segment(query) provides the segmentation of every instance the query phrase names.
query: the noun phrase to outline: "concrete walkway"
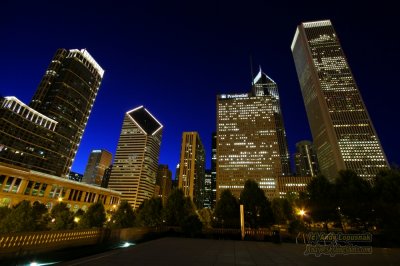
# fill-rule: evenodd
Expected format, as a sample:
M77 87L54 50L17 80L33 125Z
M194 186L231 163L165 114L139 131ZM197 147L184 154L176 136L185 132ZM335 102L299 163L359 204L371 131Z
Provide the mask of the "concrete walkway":
M176 266L183 265L187 266L208 265L216 265L220 266L227 265L341 265L363 266L368 265L400 265L400 249L380 248L372 248L372 254L358 255L337 255L333 257L322 255L319 258L314 255L303 255L307 247L303 244L293 244L289 243L277 244L266 242L238 241L180 238L164 238L136 245L128 248L116 250L60 264L61 265L92 265L96 266L109 265L121 266L126 265L171 265Z

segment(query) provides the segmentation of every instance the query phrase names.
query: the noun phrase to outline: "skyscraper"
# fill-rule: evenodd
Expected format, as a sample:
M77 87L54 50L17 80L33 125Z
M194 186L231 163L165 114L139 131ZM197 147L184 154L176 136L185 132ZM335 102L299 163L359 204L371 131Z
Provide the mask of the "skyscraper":
M100 186L101 186L103 177L106 169L111 165L112 161L112 154L109 152L105 150L92 150L87 164L85 172L83 176L82 181L88 184L94 184Z
M248 93L234 94L224 94L217 96L217 199L222 189L230 189L235 196L239 197L247 179L254 179L269 197L275 196L276 177L289 175L290 169L285 133L276 83L260 70L253 82L252 91Z
M329 178L334 180L338 171L344 169L352 170L365 179L370 180L382 169L389 167L379 140L359 91L336 33L330 20L303 23L298 26L291 47L306 109L321 172Z
M296 149L298 151L294 154L294 158L296 171L296 176L310 176L314 177L318 175L319 174L319 170L317 158L313 144L310 141L304 140L297 143L296 144Z
M112 163L110 166L105 169L104 174L102 178L102 180L101 187L106 188L108 188L109 181L111 174L113 166Z
M205 170L204 185L204 194L203 207L206 208L211 208L212 206L213 201L212 192L212 179L211 170L207 169Z
M216 184L217 174L216 170L217 156L217 137L216 132L213 132L212 135L212 139L211 144L212 142L211 167L211 207L214 208L216 204Z
M59 49L53 58L29 106L26 105L14 97L5 97L2 104L1 119L0 160L9 164L17 165L52 175L67 177L74 159L103 76L104 71L86 50L71 50Z
M159 165L157 173L156 182L156 183L160 188L158 195L162 200L163 204L165 205L167 201L171 191L172 187L172 172L169 170L168 165Z
M131 204L133 208L138 208L144 200L151 198L154 194L158 164L163 125L146 109L142 105L127 112L125 115L110 178L108 188L122 192L121 200L126 200Z
M203 145L197 132L184 132L182 138L180 161L179 180L179 186L183 191L185 196L191 198L195 205L199 208L203 208L204 192L205 162L205 154Z

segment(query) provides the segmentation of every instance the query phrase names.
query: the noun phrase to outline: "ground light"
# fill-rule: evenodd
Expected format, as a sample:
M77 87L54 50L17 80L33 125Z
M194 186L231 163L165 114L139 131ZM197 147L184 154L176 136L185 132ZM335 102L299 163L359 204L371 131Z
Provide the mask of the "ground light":
M26 265L27 266L37 266L52 265L60 262L52 262L44 263L36 262L32 262Z
M125 242L118 247L123 248L127 248L127 247L135 245L135 243Z

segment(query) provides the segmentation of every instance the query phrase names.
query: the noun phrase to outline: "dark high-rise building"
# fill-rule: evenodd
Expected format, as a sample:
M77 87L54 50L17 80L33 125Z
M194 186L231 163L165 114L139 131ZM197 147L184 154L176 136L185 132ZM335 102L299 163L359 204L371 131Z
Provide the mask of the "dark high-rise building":
M114 165L109 165L109 167L105 169L104 174L102 178L102 180L101 187L106 188L108 188L109 181L111 174L113 166Z
M179 186L183 191L185 196L191 198L195 205L199 208L203 208L204 192L204 186L205 164L205 154L203 145L197 132L184 132L182 138L181 150L180 163L179 182Z
M105 150L92 150L90 155L82 181L88 184L91 184L101 186L103 177L106 169L111 165L112 161L112 154L109 152Z
M126 200L131 204L134 209L138 208L144 200L148 199L154 196L154 192L156 183L156 179L163 126L157 120L149 111L142 106L126 112L124 119L111 174L109 182L109 188L117 191L122 192L121 200Z
M357 86L338 38L330 20L301 23L297 28L291 48L310 126L321 172L330 179L335 179L339 170L346 169L352 170L365 179L370 180L381 170L389 167L383 150Z
M213 201L212 194L212 177L211 170L207 169L205 170L204 187L204 194L203 207L207 208L211 208L212 206Z
M211 144L212 142L211 161L211 207L214 208L216 204L216 186L217 174L216 170L217 156L217 137L216 132L213 132L212 135L212 139Z
M2 102L0 118L1 120L0 161L49 174L67 178L96 96L103 76L104 71L86 50L71 50L59 49L53 58L29 106L25 105L15 97L5 97Z
M71 171L68 176L68 179L71 180L78 182L81 182L83 177L83 175L78 173L74 172Z
M159 187L160 188L157 196L161 198L163 203L163 205L165 205L171 192L172 186L172 172L169 170L168 165L159 165L156 179L156 183Z
M281 176L288 176L290 171L289 159L278 92L276 83L260 70L253 82L252 91L248 93L234 94L225 94L217 96L217 199L223 189L230 189L235 196L239 197L247 179L254 179L270 198L275 194L275 178Z
M296 172L296 176L310 176L314 177L318 175L319 174L319 170L317 158L313 145L310 141L304 140L297 143L296 144L296 154L295 152L294 157Z

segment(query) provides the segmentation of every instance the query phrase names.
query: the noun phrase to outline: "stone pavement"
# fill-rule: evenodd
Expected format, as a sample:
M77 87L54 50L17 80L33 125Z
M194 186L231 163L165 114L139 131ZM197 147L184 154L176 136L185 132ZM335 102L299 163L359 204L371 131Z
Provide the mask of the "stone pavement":
M126 265L171 265L175 266L184 265L196 266L205 265L216 265L220 266L231 265L341 265L363 266L368 265L400 265L400 249L384 248L372 248L372 254L358 255L337 255L333 257L322 255L319 258L314 255L303 255L307 247L303 244L297 244L288 243L276 244L267 242L221 240L178 238L173 238L169 237L143 243L128 248L115 250L76 260L62 263L58 265L92 265L96 266L109 265L121 266Z

